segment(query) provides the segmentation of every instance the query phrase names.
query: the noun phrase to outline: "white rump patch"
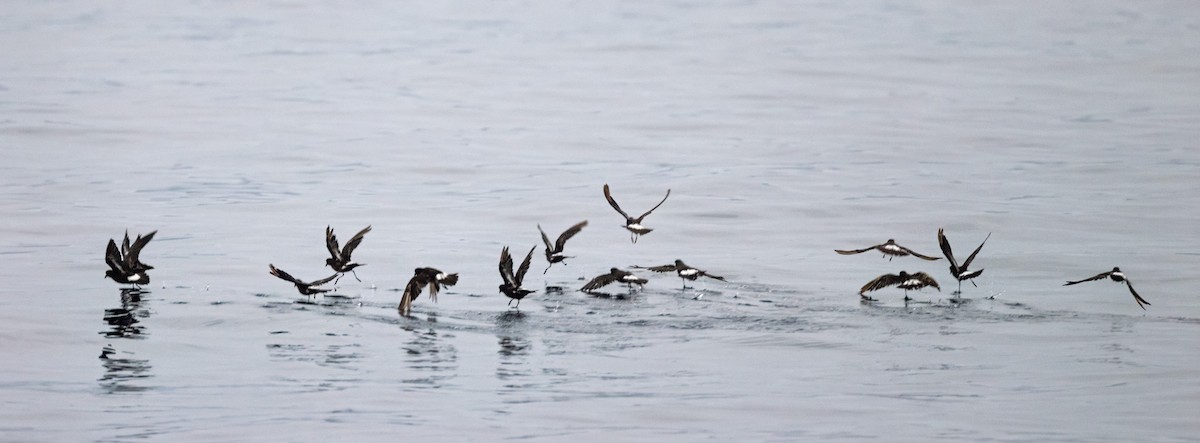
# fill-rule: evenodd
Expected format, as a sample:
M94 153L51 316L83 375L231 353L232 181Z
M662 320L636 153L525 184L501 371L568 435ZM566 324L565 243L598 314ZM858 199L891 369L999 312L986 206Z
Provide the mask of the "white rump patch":
M686 270L679 271L679 275L684 276L690 276L698 274L699 271L696 269L684 269Z
M626 226L627 228L637 230L642 230L646 228L644 226L637 223L633 223L635 224L630 224Z

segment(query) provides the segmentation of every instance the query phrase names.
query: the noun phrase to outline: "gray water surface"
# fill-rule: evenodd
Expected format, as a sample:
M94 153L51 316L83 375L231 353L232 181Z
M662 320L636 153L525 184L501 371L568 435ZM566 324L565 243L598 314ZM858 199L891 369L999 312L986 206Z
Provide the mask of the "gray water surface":
M308 440L527 441L1196 441L1200 431L1200 304L1196 271L1200 256L1200 6L1193 2L468 2L442 5L404 2L15 2L0 10L0 233L0 351L0 441L304 441ZM538 223L553 235L584 218L591 224L566 245L572 260L544 274L540 246L526 285L539 291L511 311L498 291L497 257L503 245L522 252L540 243ZM375 226L355 255L363 282L343 277L334 295L309 301L266 271L269 262L308 281L325 276L323 234L328 224L344 239L368 224ZM974 265L986 271L957 301L945 262L832 253L893 239L920 252L937 256L936 229L944 228L961 257L992 233ZM682 285L673 275L655 276L642 292L607 287L610 298L573 290L613 266L666 264L677 258L729 279ZM102 278L104 243L157 229L141 259L157 267L139 298ZM422 295L409 319L396 314L401 289L417 266L433 266L463 276L434 303ZM877 303L860 303L857 288L882 273L927 271L943 284L906 305L898 288L876 291ZM633 245L600 192L606 182L629 213L649 209L670 188L672 197L645 222L656 230ZM1120 266L1152 306L1140 310L1124 286L1106 282L1062 285Z

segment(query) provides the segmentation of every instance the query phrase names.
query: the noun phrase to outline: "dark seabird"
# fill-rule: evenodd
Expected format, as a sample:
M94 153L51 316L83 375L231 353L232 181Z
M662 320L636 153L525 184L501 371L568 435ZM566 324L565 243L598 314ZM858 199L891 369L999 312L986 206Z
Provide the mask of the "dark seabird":
M631 232L631 242L636 243L639 237L652 231L653 229L646 227L641 224L644 218L663 204L670 194L669 188L663 200L652 208L636 218L631 217L624 211L619 206L611 195L608 184L605 184L603 190L605 197L611 206L626 219L624 227Z
M1145 306L1150 304L1135 291L1130 281L1118 267L1114 267L1111 271L1099 274L1089 278L1077 281L1068 281L1064 286L1074 285L1080 283L1108 278L1115 282L1119 283L1124 282L1140 307L1145 310Z
M609 273L595 277L581 288L582 291L587 292L600 288L614 282L625 283L632 290L633 285L636 284L640 287L649 281L637 276L627 271L624 271L614 267L610 269Z
M884 254L889 260L897 256L902 256L911 255L922 259L931 261L940 259L941 258L923 255L895 243L894 239L888 239L887 242L862 249L852 250L835 250L838 254L846 255L859 254L874 249L878 250Z
M331 257L326 259L326 265L331 267L335 272L339 273L339 277L346 272L351 272L358 282L362 282L355 273L354 268L365 265L361 263L353 263L351 255L362 241L365 234L371 231L370 225L353 236L343 247L339 248L339 243L331 227L327 226L326 233L326 245Z
M513 260L509 252L509 248L506 245L502 250L499 263L499 272L504 284L499 285L499 291L510 298L509 305L511 306L513 300L517 301L516 307L519 311L519 303L526 296L537 291L521 288L524 277L530 266L533 252L536 248L536 246L531 249L517 270L516 274L513 273Z
M443 287L454 286L458 280L458 273L447 274L437 269L433 268L424 267L414 269L414 275L410 280L406 286L400 303L398 309L401 315L407 316L411 310L411 303L421 294L422 288L428 286L429 292L429 297L432 301L436 302L438 291Z
M316 288L333 280L340 274L334 274L325 278L311 282L304 282L281 270L273 266L273 264L269 264L270 274L275 276L283 280L293 283L299 292L304 295L312 295L329 292L329 289Z
M106 249L105 260L110 269L106 271L105 276L121 284L132 284L137 286L149 283L150 279L146 271L155 268L140 261L140 252L153 238L157 231L153 231L145 236L140 235L131 244L127 230L119 250L114 239L110 239Z
M676 259L674 264L650 267L645 267L633 266L636 268L649 270L655 272L676 272L679 277L683 280L685 289L687 288L686 283L687 280L696 281L700 276L711 278L716 280L725 281L725 277L709 274L705 271L686 265L682 260Z
M905 290L905 301L912 300L907 294L907 290L916 290L928 286L934 287L940 292L940 287L932 277L923 272L917 272L913 274L909 274L902 270L899 275L893 274L885 274L875 279L863 286L860 290L860 296L865 300L869 300L874 301L874 299L865 295L865 292L881 289L890 286L896 285Z
M968 257L960 266L952 253L950 244L944 233L944 229L939 228L938 235L938 239L940 247L944 255L950 264L950 272L958 281L958 289L954 294L961 294L961 282L965 280L970 280L973 286L977 286L972 280L982 274L983 269L970 271L969 266L986 242L990 237L990 232L985 239Z
M568 257L563 254L565 242L578 233L589 223L585 220L574 225L566 230L557 238L556 242L552 245L549 238L539 224L538 228L545 246L545 255L548 262L548 267L544 270L544 274L548 271L553 264L565 261Z

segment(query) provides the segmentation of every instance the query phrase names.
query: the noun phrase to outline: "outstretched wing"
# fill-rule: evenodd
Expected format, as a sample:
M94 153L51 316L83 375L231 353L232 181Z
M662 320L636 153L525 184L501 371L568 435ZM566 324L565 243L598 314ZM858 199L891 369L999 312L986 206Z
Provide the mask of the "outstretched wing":
M725 278L721 276L713 275L703 271L701 271L700 275L717 280L721 281L725 281Z
M850 255L857 254L872 250L877 248L881 245L875 245L869 247L860 249L852 250L835 250L838 254L845 255Z
M351 261L351 254L361 243L365 234L371 231L372 228L369 224L369 226L360 231L356 234L346 243L341 251L341 258L347 261Z
M1142 309L1145 310L1145 306L1151 304L1141 297L1134 289L1130 281L1126 278L1125 282L1131 293Z
M662 273L667 272L673 272L677 270L676 266L673 264L668 265L656 266L649 267L633 266L633 268L650 270L650 271Z
M670 194L670 189L669 189L664 197L658 204L635 219L635 222L640 223L642 219L643 219L659 207L666 201Z
M1107 278L1113 273L1110 271L1108 272L1102 273L1095 276L1089 278L1076 281L1069 281L1063 285L1065 286L1072 285L1085 282L1098 280Z
M273 266L273 264L269 264L270 274L275 276L286 281L290 282L294 284L305 284L291 275Z
M313 287L320 286L329 282L330 282L340 275L336 273L328 277L318 280L309 283L309 286Z
M327 225L326 232L326 247L332 258L336 261L341 261L339 243L331 227Z
M122 244L120 249L121 255L128 264L128 259L129 251L131 247L129 238L128 231L126 230Z
M513 274L513 261L508 248L506 245L502 250L499 263L499 272L504 284L516 287L517 285L515 281L516 279Z
M139 235L130 247L125 260L133 267L144 268L148 266L140 262L139 258L141 250L153 239L157 231L155 230L145 236Z
M620 208L616 201L612 197L610 192L609 185L605 184L603 188L603 192L606 199L611 206L626 219L630 218L627 213Z
M515 276L515 287L520 287L523 281L525 275L529 268L531 264L532 254L536 248L536 244L533 248L531 248L527 255L518 269Z
M901 280L899 276L895 274L886 274L881 276L880 276L864 285L860 290L860 294L867 292L876 290L901 283Z
M931 276L926 273L922 272L918 272L909 276L910 278L914 278L926 284L935 288L940 292L940 287L936 281Z
M621 275L614 273L608 273L595 277L581 288L582 291L589 291L603 287L617 280Z
M952 275L957 276L961 274L961 269L953 255L950 243L944 234L944 229L939 227L938 234L938 240L940 248L948 261L950 262Z
M398 308L402 315L407 315L410 311L413 300L420 295L422 284L418 275L414 275L407 284Z
M554 245L552 245L547 235L544 231L540 226L539 223L537 226L546 249L548 251L548 255L560 251L556 251Z
M904 246L896 245L900 249L909 254L922 259L930 261L940 260L940 257L933 257L920 254Z
M962 266L963 269L969 269L970 264L974 259L978 253L979 253L983 246L990 237L990 232L985 239L968 257L963 263Z
M564 249L566 241L580 232L583 228L587 226L588 222L585 220L569 228L565 231L557 238L554 249L554 252L561 253ZM550 242L546 241L548 249ZM544 232L543 234L543 239L546 240Z
M115 241L116 240L111 239L108 243L105 256L105 260L108 266L115 272L121 274L127 274L125 265Z

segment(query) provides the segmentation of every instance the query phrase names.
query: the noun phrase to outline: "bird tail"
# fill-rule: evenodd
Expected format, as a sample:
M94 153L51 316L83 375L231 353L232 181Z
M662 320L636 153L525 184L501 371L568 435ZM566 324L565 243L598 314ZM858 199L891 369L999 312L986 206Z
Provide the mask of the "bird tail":
M454 286L458 281L458 273L449 274L444 278L439 281L442 285L449 286Z

